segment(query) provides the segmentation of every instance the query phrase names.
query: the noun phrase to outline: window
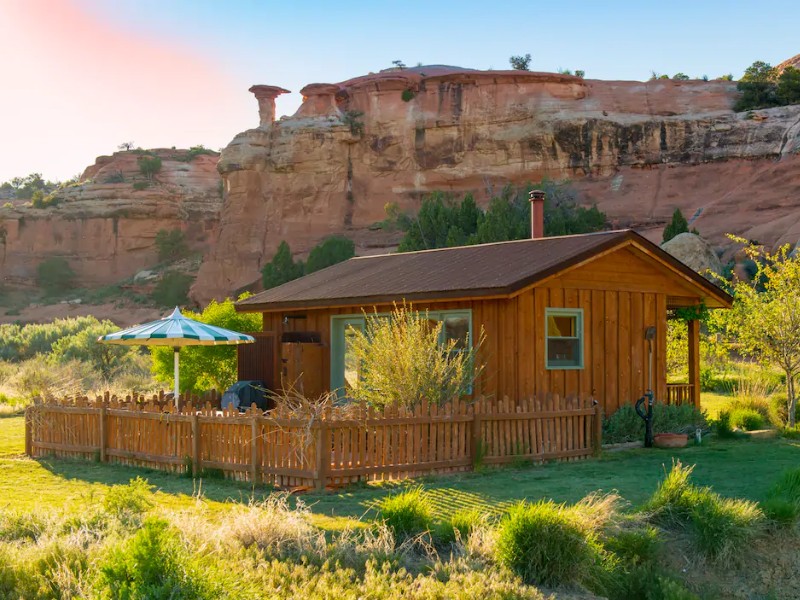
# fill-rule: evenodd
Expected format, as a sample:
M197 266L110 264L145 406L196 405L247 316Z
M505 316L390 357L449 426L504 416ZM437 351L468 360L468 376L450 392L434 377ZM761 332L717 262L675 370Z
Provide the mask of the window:
M546 365L547 369L583 369L583 311L579 309L565 309L547 308L546 313L546 342L547 348Z
M351 395L350 390L358 388L360 380L360 367L352 351L352 340L358 330L362 332L366 329L366 318L362 316L332 316L331 327L331 390L336 390L340 398L345 398ZM455 340L453 352L461 352L470 348L472 343L472 326L471 311L432 311L427 313L433 327L442 323L439 340L442 345ZM386 314L378 314L379 318L389 316Z

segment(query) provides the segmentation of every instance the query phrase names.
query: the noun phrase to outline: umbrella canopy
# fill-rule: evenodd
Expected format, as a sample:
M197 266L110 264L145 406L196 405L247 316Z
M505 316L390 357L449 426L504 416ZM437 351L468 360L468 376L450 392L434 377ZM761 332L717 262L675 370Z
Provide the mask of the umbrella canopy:
M251 343L255 341L252 336L199 322L183 316L177 306L170 315L159 320L98 337L98 343L125 345L169 346L174 347L175 383L175 399L177 404L179 393L179 353L180 347L202 345L230 345L246 343Z

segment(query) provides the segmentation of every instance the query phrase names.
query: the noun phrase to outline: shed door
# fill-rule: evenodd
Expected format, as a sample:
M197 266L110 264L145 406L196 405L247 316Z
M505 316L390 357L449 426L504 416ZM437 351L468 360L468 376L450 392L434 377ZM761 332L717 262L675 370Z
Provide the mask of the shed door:
M242 344L237 346L237 366L238 380L262 380L268 390L276 390L276 381L275 372L276 368L275 355L276 338L274 334L257 332L249 334L256 338L254 344Z

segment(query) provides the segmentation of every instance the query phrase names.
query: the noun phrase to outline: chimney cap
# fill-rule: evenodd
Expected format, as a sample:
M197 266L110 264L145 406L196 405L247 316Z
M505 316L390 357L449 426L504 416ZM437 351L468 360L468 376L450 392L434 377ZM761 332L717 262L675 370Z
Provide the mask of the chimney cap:
M529 201L533 202L536 201L545 199L546 193L542 190L533 190L529 192Z

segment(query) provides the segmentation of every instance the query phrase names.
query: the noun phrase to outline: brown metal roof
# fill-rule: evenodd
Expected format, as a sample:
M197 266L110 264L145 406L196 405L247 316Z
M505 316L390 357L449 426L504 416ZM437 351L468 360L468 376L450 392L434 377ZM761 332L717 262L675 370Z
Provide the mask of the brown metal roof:
M512 241L487 244L354 258L260 293L237 303L237 311L253 311L328 306L356 305L407 300L411 301L503 295L509 294L631 239L658 253L660 258L718 296L727 296L724 292L644 238L630 230Z

